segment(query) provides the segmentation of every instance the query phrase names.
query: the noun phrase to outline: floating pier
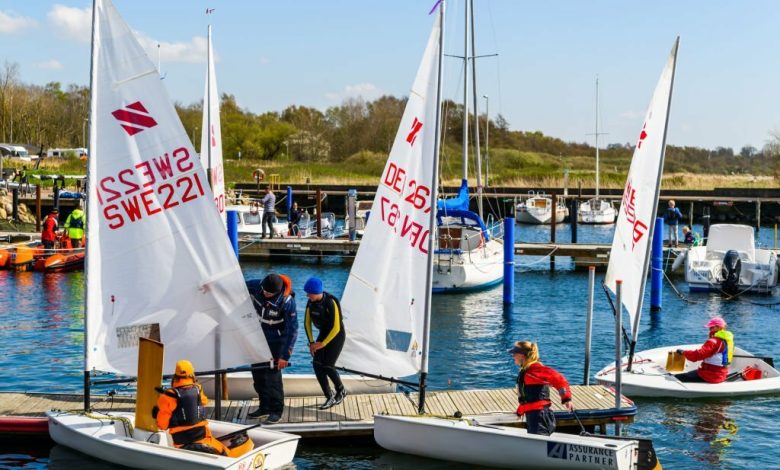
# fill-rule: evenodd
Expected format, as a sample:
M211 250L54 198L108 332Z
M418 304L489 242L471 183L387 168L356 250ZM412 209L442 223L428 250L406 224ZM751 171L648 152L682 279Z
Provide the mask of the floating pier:
M318 406L325 400L322 396L286 398L284 413L280 422L267 427L300 435L305 438L319 438L349 436L371 436L373 432L373 418L374 414L417 415L417 393L349 394L342 403L327 410L319 410ZM514 414L517 404L517 396L513 388L495 389L434 391L426 394L426 411L432 415L451 417L458 411L464 416L472 416L505 424L520 423ZM28 429L37 429L30 423L39 422L38 429L43 429L45 411L53 410L79 411L83 409L83 395L2 392L0 396L0 434L14 434L13 427L2 424L24 422ZM608 424L633 422L637 409L632 401L623 396L621 409L615 408L615 396L612 390L601 385L571 386L577 415L585 426L598 427L604 433ZM258 399L248 400L223 400L221 420L249 425L258 422L246 416L258 407ZM91 401L95 412L134 411L134 396L105 397L96 395ZM560 427L579 427L574 416L561 405L557 394L551 394L552 404ZM213 401L207 408L208 417L214 418Z

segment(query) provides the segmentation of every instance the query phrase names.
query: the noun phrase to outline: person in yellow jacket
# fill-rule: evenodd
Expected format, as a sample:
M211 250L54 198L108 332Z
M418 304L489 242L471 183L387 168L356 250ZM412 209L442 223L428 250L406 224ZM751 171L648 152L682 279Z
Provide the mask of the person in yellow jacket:
M164 391L158 398L157 405L153 410L158 427L162 430L168 430L172 438L175 447L189 450L235 457L242 455L254 446L245 444L232 450L212 435L205 416L204 406L208 403L208 399L204 393L200 384L195 381L194 368L191 362L187 360L179 360L176 365L175 372L170 388Z
M322 281L316 277L312 277L304 284L304 290L309 298L305 312L304 325L309 344L310 352L313 357L313 368L317 379L326 398L325 403L318 408L325 410L340 403L346 398L346 391L335 366L337 360L343 347L346 336L339 301L329 293L324 291ZM312 323L318 330L318 335L315 342L312 331ZM333 382L336 389L335 395L330 387L328 379Z
M68 216L64 225L64 229L65 233L70 240L72 248L78 248L81 246L81 242L84 236L86 224L86 216L80 206L70 212L72 213Z

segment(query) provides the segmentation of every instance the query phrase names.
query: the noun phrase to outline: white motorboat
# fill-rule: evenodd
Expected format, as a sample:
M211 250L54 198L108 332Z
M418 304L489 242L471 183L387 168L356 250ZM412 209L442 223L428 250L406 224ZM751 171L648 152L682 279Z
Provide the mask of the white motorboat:
M254 449L238 458L229 457L175 448L168 433L162 431L152 432L133 427L135 416L131 413L116 412L106 416L97 412L82 414L51 411L47 413L49 421L49 432L52 439L59 444L76 450L84 454L118 465L138 468L166 470L173 468L185 467L189 469L233 469L280 468L291 463L296 451L300 436L264 429L260 427L248 430L247 435L253 441ZM210 420L209 426L216 437L245 429L245 425Z
M614 224L617 212L611 201L595 198L579 204L578 213L578 222L584 224Z
M225 209L229 211L236 211L238 214L238 231L239 235L258 237L262 236L263 231L262 222L264 210L259 203L255 203L247 205L230 205ZM301 215L301 218L298 224L299 234L294 236L290 232L288 222L275 217L273 223L274 237L287 238L306 238L315 237L317 233L316 222L307 211ZM335 225L335 215L332 213L323 213L321 220L321 233L324 238L333 238Z
M771 294L778 282L778 257L774 251L769 249L756 249L753 228L746 225L724 224L715 224L710 227L706 246L698 246L690 247L685 254L685 278L691 291L717 291L733 295L747 292Z
M56 443L116 464L141 468L277 468L292 463L299 437L265 429L247 430L255 448L236 458L174 448L167 431L160 431L151 411L164 370L173 372L175 363L184 357L202 370L220 371L245 364L268 364L272 357L238 263L225 232L225 226L206 179L206 174L154 66L110 0L93 0L88 169L89 180L104 182L91 188L87 202L87 227L89 242L86 247L84 382L93 386L93 372L102 371L126 377L144 376L137 386L135 415L117 412L98 414L90 410L90 387L85 387L84 412L49 411L49 434ZM216 437L243 429L239 424L211 421L208 426ZM141 344L155 344L154 361L140 361ZM145 180L143 196L139 192Z
M379 393L391 393L395 391L395 386L391 382L343 373L340 377L348 394L353 395ZM284 392L286 397L304 397L319 396L323 393L314 374L283 374L283 381ZM257 393L254 389L251 372L234 372L227 374L227 392L230 399L235 400L249 400L257 398ZM208 397L213 397L215 392L213 376L208 376L198 379Z
M597 77L596 82L596 117L595 140L595 157L596 161L595 180L595 198L589 200L581 204L578 209L578 222L584 224L614 224L617 213L611 201L601 199L599 194L600 186L599 149L599 138L601 134L599 131L600 115L599 102L599 82Z
M631 397L661 397L686 398L731 397L780 393L780 372L764 360L767 358L758 357L738 347L734 348L734 357L729 369L731 379L721 383L687 383L681 382L665 369L669 352L679 349L690 350L700 348L701 344L687 344L689 345L668 346L635 353L630 371L625 370L628 363L627 357L623 359L622 392ZM614 362L597 373L596 378L602 385L613 386L615 381L615 364ZM745 381L740 372L748 368L761 370L761 378ZM697 369L701 362L686 361L684 372Z
M552 197L542 193L529 192L529 196L524 200L520 202L516 205L515 216L517 223L536 224L550 224L554 212L556 223L562 223L568 214L568 210L565 206L562 199L558 199L555 209L553 211Z
M651 469L656 467L649 462L641 462L638 440L611 439L605 436L582 436L560 433L544 436L529 434L522 428L481 424L471 419L455 419L431 417L410 417L375 415L374 437L378 444L386 449L409 454L481 466L501 468L566 469ZM652 461L657 460L653 454Z

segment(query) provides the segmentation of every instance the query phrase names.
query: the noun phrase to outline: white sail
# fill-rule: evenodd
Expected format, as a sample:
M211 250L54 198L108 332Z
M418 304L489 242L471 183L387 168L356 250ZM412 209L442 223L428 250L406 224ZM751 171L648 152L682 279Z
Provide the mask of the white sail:
M390 377L400 377L417 373L421 367L426 291L425 274L428 269L428 246L430 233L431 188L436 132L437 84L440 21L438 14L431 34L373 203L373 208L343 294L342 303L347 340L339 361L340 366Z
M216 205L224 221L226 216L225 211L226 206L220 118L220 101L217 92L216 76L215 72L211 34L211 26L208 25L208 36L207 73L204 96L203 107L202 134L200 149L203 168L210 169L210 183Z
M202 370L269 360L270 354L256 317L240 268L230 246L199 159L162 84L155 67L109 0L96 0L93 45L89 164L86 328L86 368L134 375L136 371L138 335L155 336L156 330L166 347L165 370L172 371L175 361L186 357Z
M635 343L641 313L642 301L648 266L650 243L653 233L663 167L667 125L679 38L673 48L656 87L637 142L630 167L616 224L605 283L615 293L617 280L623 281L622 302L628 313Z

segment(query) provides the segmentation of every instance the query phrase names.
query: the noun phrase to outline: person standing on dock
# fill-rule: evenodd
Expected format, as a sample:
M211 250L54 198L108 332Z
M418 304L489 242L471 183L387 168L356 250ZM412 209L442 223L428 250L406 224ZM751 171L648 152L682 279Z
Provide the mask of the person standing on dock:
M267 226L269 230L269 238L273 238L274 233L273 222L275 215L275 208L276 198L270 185L266 187L266 193L261 202L262 202L264 210L262 222L262 233L261 238L265 238L266 228Z
M299 208L297 202L294 202L292 206L288 224L289 232L290 235L296 237L300 236L300 229L299 225L302 217L302 212Z
M284 406L284 394L282 376L282 369L286 368L293 351L298 332L298 324L294 294L289 277L270 272L262 281L251 280L246 283L258 316L273 359L271 368L252 369L254 388L260 398L260 405L258 409L248 414L248 418L257 418L267 415L263 423L272 424L280 421Z
M43 229L41 235L42 244L47 251L47 253L51 253L54 248L57 237L56 233L58 226L58 209L54 208L48 215L43 224Z
M734 351L733 334L726 330L726 321L719 317L714 317L704 326L709 329L708 338L700 348L695 350L677 350L676 352L685 356L686 360L694 362L701 361L701 365L695 370L675 375L676 378L682 382L715 383L720 383L726 380L728 376L728 367L732 360Z
M313 357L313 368L317 379L326 399L325 403L318 408L324 410L341 403L347 395L335 365L344 345L346 336L343 323L340 303L334 296L323 290L323 282L317 277L310 277L303 287L309 300L306 306L304 324L310 351ZM318 330L318 335L315 342L312 332L312 323ZM336 389L335 393L331 390L328 379L333 382Z
M677 247L679 243L678 232L678 225L683 216L679 209L675 207L675 200L669 200L667 209L664 214L664 221L669 228L669 246Z
M550 394L549 386L552 385L559 393L562 403L568 410L573 411L572 394L568 382L565 377L554 369L544 365L540 362L537 344L529 341L518 341L507 351L512 355L516 365L520 366L520 371L517 377L517 388L519 404L517 411L518 416L525 416L528 434L549 435L555 431L556 423L555 416L551 409Z
M71 243L71 248L80 248L82 239L84 236L86 222L86 218L81 206L81 201L79 204L71 213L67 218L64 226L64 230Z

